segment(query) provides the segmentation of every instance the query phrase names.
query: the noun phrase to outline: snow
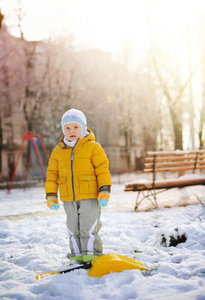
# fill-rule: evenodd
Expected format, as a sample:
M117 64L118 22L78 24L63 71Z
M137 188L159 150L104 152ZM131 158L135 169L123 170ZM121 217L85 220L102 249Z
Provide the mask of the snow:
M66 269L70 265L66 255L68 251L68 240L65 223L65 216L62 205L59 211L55 212L48 209L45 203L44 187L29 188L25 191L21 189L13 189L10 194L5 190L0 190L0 202L1 206L0 223L0 299L5 300L9 299L28 300L33 299L44 300L57 299L82 300L103 299L120 300L131 299L150 300L161 299L200 300L205 299L205 218L204 197L205 187L197 186L178 189L172 189L159 195L159 208L147 211L142 210L150 208L150 203L144 204L139 212L133 212L136 196L136 192L124 192L124 182L115 178L109 205L102 209L102 227L100 232L103 242L105 254L116 253L141 261L149 267L152 271L127 270L120 273L112 273L99 278L88 277L86 270L78 270L69 273L46 276L39 280L34 277L39 273ZM171 237L175 238L185 235L187 240L175 246L170 246ZM167 205L179 205L167 209Z

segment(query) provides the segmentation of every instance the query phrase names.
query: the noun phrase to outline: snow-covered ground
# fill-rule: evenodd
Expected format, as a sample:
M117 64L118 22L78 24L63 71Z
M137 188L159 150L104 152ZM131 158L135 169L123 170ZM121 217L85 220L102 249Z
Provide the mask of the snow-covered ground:
M27 300L34 299L43 300L60 299L78 300L107 299L116 300L137 299L141 300L160 299L201 300L205 299L205 209L203 205L205 196L205 187L201 186L173 189L159 195L159 209L147 211L133 212L136 197L136 193L123 191L124 185L119 178L115 178L109 205L102 209L102 221L103 225L100 234L103 240L105 254L115 253L139 260L153 268L152 272L142 272L138 270L127 270L120 273L112 273L99 278L88 277L86 270L79 270L69 273L44 277L40 280L36 280L37 273L67 269L69 263L66 257L68 250L68 239L65 224L65 216L62 205L58 212L49 211L45 203L44 187L29 188L25 192L21 189L13 189L9 195L7 190L0 190L0 299L10 299ZM170 237L186 237L186 241L175 246L169 246ZM163 207L171 203L181 205L187 203L195 203L197 204L185 206L176 206L169 208Z

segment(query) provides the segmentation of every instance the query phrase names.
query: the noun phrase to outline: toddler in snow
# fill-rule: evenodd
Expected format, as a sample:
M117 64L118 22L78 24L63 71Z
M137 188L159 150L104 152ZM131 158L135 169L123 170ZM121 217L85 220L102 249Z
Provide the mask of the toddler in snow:
M78 261L79 263L88 262L103 254L101 239L98 234L101 226L100 218L101 212L101 206L107 206L111 187L111 178L109 170L109 162L104 150L99 143L95 142L95 137L91 130L87 126L86 116L81 111L74 109L69 109L62 117L61 123L63 134L59 141L59 145L55 147L51 154L47 170L46 193L47 205L52 210L59 210L58 199L58 189L62 201L67 218L66 224L69 235L70 247L71 252L67 254L69 259Z

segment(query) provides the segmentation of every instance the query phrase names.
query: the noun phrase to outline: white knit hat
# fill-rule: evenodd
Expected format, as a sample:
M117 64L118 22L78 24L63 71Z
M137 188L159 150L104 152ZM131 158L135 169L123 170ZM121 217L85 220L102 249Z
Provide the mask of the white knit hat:
M75 109L71 109L67 111L63 114L61 121L62 130L65 135L64 129L64 125L66 124L73 123L73 122L77 123L81 126L82 130L81 138L85 134L87 127L87 123L85 115L79 110Z

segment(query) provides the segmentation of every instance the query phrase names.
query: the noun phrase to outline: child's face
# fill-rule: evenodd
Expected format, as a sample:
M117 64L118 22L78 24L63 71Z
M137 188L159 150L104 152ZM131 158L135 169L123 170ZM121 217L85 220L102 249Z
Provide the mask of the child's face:
M64 127L64 131L66 139L70 141L74 141L80 138L82 133L82 129L80 125L77 123L72 122L74 123L65 124Z

